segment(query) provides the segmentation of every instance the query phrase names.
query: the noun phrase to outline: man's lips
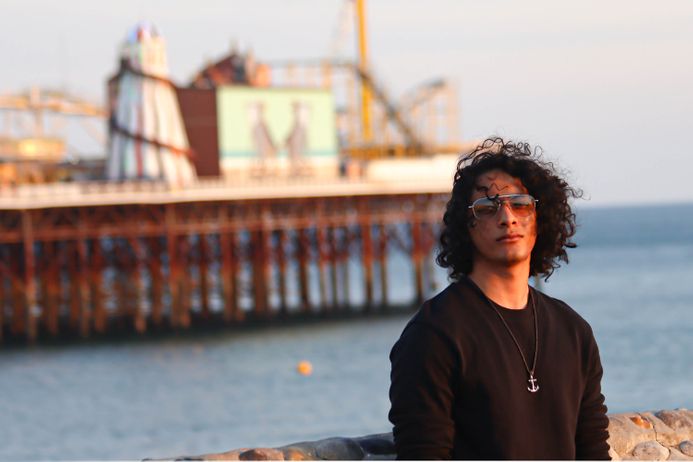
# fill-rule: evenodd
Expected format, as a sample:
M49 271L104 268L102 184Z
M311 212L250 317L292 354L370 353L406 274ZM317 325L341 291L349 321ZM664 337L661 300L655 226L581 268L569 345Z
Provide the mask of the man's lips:
M524 237L520 234L516 234L512 233L514 234L508 234L501 237L497 239L496 238L497 242L506 243L510 243L518 241Z

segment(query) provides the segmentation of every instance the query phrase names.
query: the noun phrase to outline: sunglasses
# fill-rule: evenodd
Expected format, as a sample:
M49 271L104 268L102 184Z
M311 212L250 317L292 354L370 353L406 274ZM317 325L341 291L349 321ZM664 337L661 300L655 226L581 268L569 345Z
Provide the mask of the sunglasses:
M473 214L476 219L485 219L494 217L503 204L507 204L514 215L519 218L529 217L535 211L538 200L527 194L508 194L506 195L498 195L494 197L484 197L476 200L467 208L471 209Z

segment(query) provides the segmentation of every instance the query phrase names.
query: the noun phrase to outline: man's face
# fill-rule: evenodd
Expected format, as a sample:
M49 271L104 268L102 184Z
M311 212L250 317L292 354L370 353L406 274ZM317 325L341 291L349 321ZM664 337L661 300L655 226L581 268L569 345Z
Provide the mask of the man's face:
M532 211L529 215L524 217L516 215L507 203L503 203L495 215L478 218L471 217L473 225L469 229L470 236L475 249L474 264L509 267L521 264L529 264L531 253L536 241L536 212ZM477 178L475 188L469 205L478 199L487 197L492 198L497 195L520 194L529 193L520 180L500 170L492 170L482 174Z

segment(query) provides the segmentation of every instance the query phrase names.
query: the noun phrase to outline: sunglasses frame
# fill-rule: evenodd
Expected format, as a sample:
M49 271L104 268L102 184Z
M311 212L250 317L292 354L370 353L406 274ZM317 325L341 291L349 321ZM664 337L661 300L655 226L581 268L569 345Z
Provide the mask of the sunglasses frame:
M468 206L468 209L471 209L474 218L479 219L491 218L496 216L501 207L503 202L508 202L501 199L509 199L514 198L520 196L525 197L529 197L533 202L534 207L532 212L535 212L539 200L535 198L529 194L521 193L517 193L515 194L511 194L497 195L494 197L483 197L475 200L472 204ZM477 203L483 200L490 200L497 205L496 210L493 215L487 216L478 216L474 208ZM517 215L511 205L511 210L513 214L517 216L522 217L521 215ZM531 213L527 215L528 217Z

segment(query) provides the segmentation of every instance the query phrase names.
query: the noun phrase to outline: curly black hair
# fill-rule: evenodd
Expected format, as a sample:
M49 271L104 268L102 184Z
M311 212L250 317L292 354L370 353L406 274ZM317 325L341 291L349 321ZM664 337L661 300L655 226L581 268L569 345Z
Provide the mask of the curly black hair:
M571 240L576 230L575 215L571 209L568 199L582 197L582 191L569 186L559 174L554 164L543 159L541 148L533 149L528 143L505 141L498 136L484 140L474 151L460 159L457 165L451 197L447 204L443 220L444 225L440 238L440 247L436 260L440 266L449 269L449 277L453 280L459 280L461 276L469 274L473 267L473 247L468 228L474 225L474 218L468 208L479 175L497 169L519 179L531 195L537 200L537 239L531 254L530 276L544 275L546 281L559 265L559 260L568 263L566 248L573 248L577 246Z

